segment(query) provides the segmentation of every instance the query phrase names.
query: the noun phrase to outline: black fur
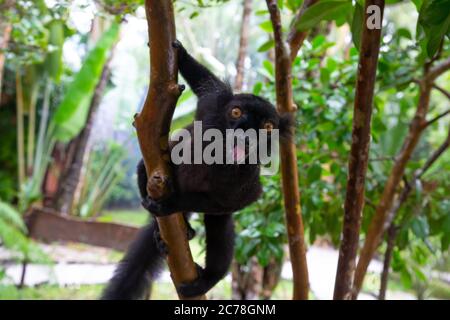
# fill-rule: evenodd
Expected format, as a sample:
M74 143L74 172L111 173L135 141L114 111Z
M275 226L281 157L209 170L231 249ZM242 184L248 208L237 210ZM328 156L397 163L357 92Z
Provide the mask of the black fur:
M146 189L147 178L143 161L138 164L138 183L145 208L154 215L163 216L178 212L203 212L206 231L206 261L204 269L199 267L199 277L194 282L182 284L177 290L186 297L204 294L226 275L233 256L234 232L232 213L245 207L257 200L263 190L259 180L260 168L258 164L187 164L173 165L173 192L165 199L157 201L148 197ZM233 94L230 86L221 81L185 51L180 42L173 44L178 50L179 70L199 99L197 107L196 120L202 121L203 130L214 128L224 133L226 129L260 129L268 120L280 131L280 137L289 137L291 133L292 119L287 115L280 116L272 104L263 98L249 94ZM149 282L155 278L162 265L164 250L159 243L157 223L153 222L144 229L119 266L103 296L104 299L133 299L142 297ZM242 111L242 117L236 120L229 116L234 107L239 107ZM187 129L193 134L193 129L190 125ZM189 215L185 214L186 222ZM171 143L172 149L176 143Z

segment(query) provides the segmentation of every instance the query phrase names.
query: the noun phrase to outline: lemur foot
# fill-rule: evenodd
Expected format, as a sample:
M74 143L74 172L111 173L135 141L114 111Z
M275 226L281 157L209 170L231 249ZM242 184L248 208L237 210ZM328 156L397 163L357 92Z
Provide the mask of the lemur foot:
M147 196L147 197L142 200L141 202L142 206L155 216L160 217L166 216L171 214L172 213L176 212L172 207L170 204L170 200L159 200L157 201Z
M206 280L204 276L204 269L196 263L197 274L197 278L193 281L188 283L181 283L178 287L177 289L180 294L185 297L190 297L202 295L206 293L210 288L209 281Z

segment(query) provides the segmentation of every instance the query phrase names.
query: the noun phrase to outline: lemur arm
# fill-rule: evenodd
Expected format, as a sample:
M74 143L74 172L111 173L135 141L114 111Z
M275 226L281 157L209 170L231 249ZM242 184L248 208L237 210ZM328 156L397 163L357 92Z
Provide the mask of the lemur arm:
M173 44L178 50L178 67L183 77L188 83L190 87L199 98L206 94L211 93L216 93L224 91L230 91L227 85L213 74L204 66L194 59L186 50L178 40Z
M225 207L210 197L206 193L196 192L190 192L186 193L174 193L167 198L162 200L156 201L147 196L142 202L143 207L156 216L166 216L178 212L199 212L209 214L220 214L228 211L232 208Z

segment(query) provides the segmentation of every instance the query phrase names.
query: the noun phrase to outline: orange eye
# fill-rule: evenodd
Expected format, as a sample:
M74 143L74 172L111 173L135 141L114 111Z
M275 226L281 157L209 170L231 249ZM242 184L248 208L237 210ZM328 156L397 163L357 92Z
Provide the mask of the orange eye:
M264 125L264 129L268 131L269 132L271 132L273 130L274 126L271 122L266 122Z
M240 108L236 107L234 107L231 111L231 117L235 119L239 119L242 115L242 112Z

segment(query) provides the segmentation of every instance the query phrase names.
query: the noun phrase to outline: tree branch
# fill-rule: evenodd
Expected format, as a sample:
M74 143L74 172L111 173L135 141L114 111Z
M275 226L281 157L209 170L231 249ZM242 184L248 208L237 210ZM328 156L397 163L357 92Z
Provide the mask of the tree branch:
M369 155L371 131L371 120L375 82L380 45L381 29L369 29L365 22L370 17L367 11L368 6L376 5L380 8L382 20L384 5L384 0L366 0L366 4L362 35L354 106L352 140L349 162L349 168L344 209L344 219L341 243L334 292L334 300L349 300L352 296L352 283L355 270L361 222L361 216L364 203L365 181Z
M448 58L438 65L435 66L429 69L429 70L426 77L427 81L433 82L431 81L433 81L438 77L445 72L450 69L450 58Z
M437 116L426 122L425 126L427 127L429 126L440 119L448 114L450 114L450 109Z
M435 84L433 84L433 88L437 89L440 92L450 100L450 92L447 91L441 87Z
M306 38L309 31L302 31L298 30L297 26L307 8L308 8L320 0L305 0L301 8L297 13L291 25L291 28L288 34L287 38L287 42L290 48L290 57L292 61L296 58L297 54L303 43Z
M353 287L353 299L356 299L362 285L369 264L382 238L394 201L395 193L404 174L406 166L412 155L426 127L426 116L429 109L430 99L433 82L433 78L440 74L446 65L445 62L439 65L439 68L425 69L425 75L418 81L419 87L419 99L415 114L409 125L409 131L403 142L402 148L397 155L386 183L377 207L375 214L370 222L362 250L361 249L360 255L356 269ZM429 75L433 72L432 76Z
M245 61L247 54L250 20L252 8L252 0L244 0L243 6L244 6L241 26L240 35L240 39L238 56L236 64L237 73L235 79L234 89L237 91L242 91L244 77Z
M379 293L378 300L385 300L388 281L389 277L389 273L393 252L395 245L395 241L398 229L395 225L391 225L388 231L387 245L385 253L384 258L383 268L381 276Z
M388 239L380 285L379 298L380 300L384 300L388 281L389 271L392 254L395 243L395 239L397 235L397 231L402 227L394 225L394 220L399 210L415 187L415 181L421 178L425 173L450 146L450 126L447 137L447 138L433 153L427 160L423 166L420 169L416 170L410 182L405 183L405 186L396 201L389 213L385 226L388 235Z
M173 8L172 1L152 0L145 0L145 7L149 32L150 54L150 62L151 66L149 91L142 111L135 118L135 126L148 177L148 194L155 199L164 198L171 190L168 138L171 120L177 100L181 93L182 89L177 83L178 70L176 52L171 44L176 40ZM186 226L182 214L178 213L165 217L157 218L162 239L166 242L169 252L168 263L173 281L176 287L182 282L191 282L197 278L196 266L193 261L186 234ZM204 295L196 299L203 299Z
M300 299L304 300L308 299L309 286L308 279L308 272L306 260L306 250L304 238L303 224L301 212L296 151L296 147L293 141L282 141L280 147L281 169L284 200L287 227L294 286L293 299ZM287 45L283 38L280 14L276 0L266 0L274 32L275 50L275 62L276 94L277 108L280 114L291 112L295 112L295 107L293 102L291 74L291 61Z

